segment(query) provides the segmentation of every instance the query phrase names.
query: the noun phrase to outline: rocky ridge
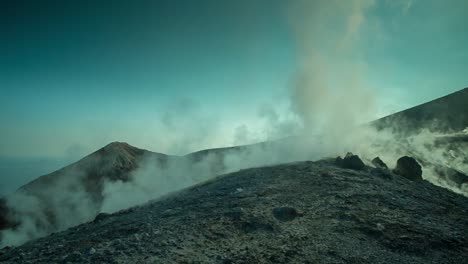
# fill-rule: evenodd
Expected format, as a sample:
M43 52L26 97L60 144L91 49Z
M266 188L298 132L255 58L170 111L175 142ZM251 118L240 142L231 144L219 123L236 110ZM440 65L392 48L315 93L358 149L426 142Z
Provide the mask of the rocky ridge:
M334 160L323 160L316 162L301 162L243 170L225 175L172 194L155 201L110 215L104 215L93 221L52 235L29 242L19 247L0 250L0 262L5 263L463 263L468 258L468 198L438 187L424 181L412 181L385 169L367 167L358 171L337 166Z

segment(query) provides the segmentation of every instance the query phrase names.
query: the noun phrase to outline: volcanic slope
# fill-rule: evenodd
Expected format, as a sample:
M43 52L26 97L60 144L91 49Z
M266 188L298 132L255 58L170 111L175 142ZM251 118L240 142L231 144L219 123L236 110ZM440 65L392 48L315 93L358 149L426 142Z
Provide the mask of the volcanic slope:
M464 88L464 89L422 104L382 118L374 121L371 124L380 129L392 127L398 132L410 134L419 132L422 129L427 128L435 131L456 133L468 128L468 88Z
M77 224L90 217L94 217L99 212L103 197L103 189L106 181L111 182L119 181L127 182L132 180L132 174L144 161L149 159L160 167L164 167L168 162L176 157L140 149L121 142L113 142L72 164L49 174L39 177L19 188L13 196L17 194L33 198L38 204L34 210L40 215L46 215L46 222L42 219L35 224L48 233L61 229L56 210L59 208L69 207L68 214L75 219ZM0 201L0 230L12 228L22 224L16 209L11 209L8 200L3 197ZM89 217L80 213L78 203L87 204L87 211L92 213ZM68 195L82 192L81 201L75 198L79 195ZM38 217L30 215L33 221Z
M424 181L411 181L385 170L367 168L361 171L338 168L332 161L324 160L315 162L309 161L248 169L221 176L140 206L109 215L101 215L91 222L29 242L20 247L3 249L0 253L0 262L5 263L240 263L466 263L468 253L468 198L438 187Z

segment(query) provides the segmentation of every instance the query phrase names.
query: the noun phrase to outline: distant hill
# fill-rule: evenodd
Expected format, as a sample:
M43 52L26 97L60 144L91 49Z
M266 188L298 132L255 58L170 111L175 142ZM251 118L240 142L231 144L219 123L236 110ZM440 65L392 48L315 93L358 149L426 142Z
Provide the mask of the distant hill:
M126 181L130 180L130 174L133 170L137 169L141 161L145 158L151 157L163 167L171 156L137 148L121 142L113 142L78 161L70 165L49 174L42 176L19 188L19 191L34 193L39 190L47 189L50 185L63 180L66 180L65 177L76 177L77 180L83 183L87 191L98 196L104 180L118 181L116 180Z
M40 208L47 215L48 223L39 223L42 225L47 225L52 231L57 220L54 212L54 208L60 206L60 202L64 202L64 206L72 206L80 201L67 201L67 192L73 193L79 191L84 193L86 199L90 200L93 207L89 210L94 210L97 215L103 198L103 186L106 181L121 181L126 182L131 180L131 172L137 169L143 160L147 158L152 160L162 167L167 163L171 156L140 149L121 142L113 142L95 152L72 164L49 174L41 176L19 188L16 193L24 194L28 197L33 197ZM0 230L17 226L19 224L18 220L15 216L17 212L9 210L5 199L0 199Z

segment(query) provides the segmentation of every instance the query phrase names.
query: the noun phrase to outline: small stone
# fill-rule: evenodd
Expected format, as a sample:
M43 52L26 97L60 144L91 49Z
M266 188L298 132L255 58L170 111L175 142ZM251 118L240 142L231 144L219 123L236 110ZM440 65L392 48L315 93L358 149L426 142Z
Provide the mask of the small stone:
M273 209L273 216L277 219L281 221L291 221L295 219L296 217L301 216L303 215L301 214L299 214L295 208L289 207L277 207Z

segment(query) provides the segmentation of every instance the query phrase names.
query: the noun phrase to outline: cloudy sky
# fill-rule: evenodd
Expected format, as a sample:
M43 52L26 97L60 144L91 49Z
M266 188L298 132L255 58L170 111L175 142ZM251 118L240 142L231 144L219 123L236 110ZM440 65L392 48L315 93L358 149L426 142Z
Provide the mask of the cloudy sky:
M103 1L45 1L2 1L0 8L1 29L0 54L0 156L9 158L38 157L74 159L95 150L112 141L125 141L136 146L160 152L180 154L204 148L246 143L294 134L297 111L292 101L298 96L291 87L297 85L299 75L308 79L308 86L344 91L349 80L359 77L358 85L362 85L377 104L371 114L376 118L447 94L468 86L468 28L468 2L463 0L370 0L336 1L231 0ZM320 100L320 95L308 93L315 101ZM319 74L327 77L319 82L315 79ZM307 97L300 103L308 105Z

